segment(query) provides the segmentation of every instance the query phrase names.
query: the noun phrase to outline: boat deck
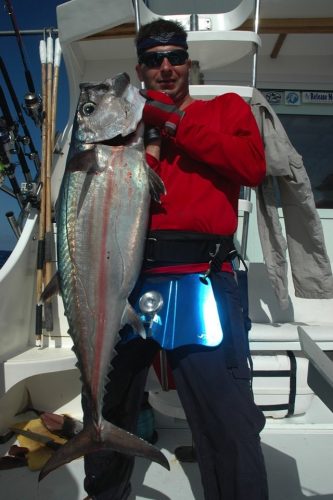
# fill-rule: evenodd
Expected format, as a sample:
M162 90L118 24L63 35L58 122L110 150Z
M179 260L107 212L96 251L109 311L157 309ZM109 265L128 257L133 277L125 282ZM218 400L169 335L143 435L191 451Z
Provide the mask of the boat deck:
M308 498L312 500L333 500L333 478L332 474L333 452L333 427L331 415L319 401L315 413L321 410L324 421L319 425L311 421L311 414L290 419L268 419L266 427L262 435L263 449L267 467L270 495L270 500L302 500ZM191 434L185 421L165 416L155 412L158 440L157 445L166 455L172 468L170 473L158 465L150 463L143 459L137 459L132 482L132 493L129 500L204 500L197 463L181 463L175 458L174 451L176 447L191 444ZM38 473L32 472L26 468L22 468L0 472L0 489L4 499L9 500L83 500L86 496L83 486L83 460L80 459L52 473L38 485ZM12 442L0 446L0 453L4 454Z

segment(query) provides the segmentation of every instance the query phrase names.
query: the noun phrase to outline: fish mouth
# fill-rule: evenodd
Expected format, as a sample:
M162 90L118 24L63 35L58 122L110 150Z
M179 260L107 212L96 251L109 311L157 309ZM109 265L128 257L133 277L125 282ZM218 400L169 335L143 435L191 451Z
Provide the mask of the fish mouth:
M102 141L96 141L90 144L98 145L102 145L114 147L117 146L125 146L133 141L133 139L135 136L136 132L133 132L125 136L123 136L120 134L110 139L100 140Z

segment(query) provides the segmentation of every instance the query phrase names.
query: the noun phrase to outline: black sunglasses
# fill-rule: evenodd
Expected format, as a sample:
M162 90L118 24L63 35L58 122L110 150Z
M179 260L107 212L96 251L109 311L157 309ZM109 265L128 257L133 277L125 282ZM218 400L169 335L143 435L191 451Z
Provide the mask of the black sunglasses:
M145 52L139 56L139 61L138 59L139 64L145 64L149 68L159 68L163 62L164 58L167 58L169 62L172 66L183 65L189 57L188 52L181 49L176 50L161 52Z

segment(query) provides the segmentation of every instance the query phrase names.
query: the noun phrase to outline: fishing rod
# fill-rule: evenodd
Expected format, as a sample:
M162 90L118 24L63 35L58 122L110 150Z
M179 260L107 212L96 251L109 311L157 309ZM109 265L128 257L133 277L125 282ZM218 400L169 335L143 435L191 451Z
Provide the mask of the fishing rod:
M20 33L16 20L12 6L10 0L5 0L5 4L15 32L15 34L20 52L25 71L25 74L29 92L35 93L35 89L32 77L26 61L23 45L22 39Z
M16 198L21 208L24 206L24 202L22 192L15 175L15 166L10 161L10 154L13 149L14 143L14 137L13 132L15 127L15 123L12 119L8 106L3 93L2 87L0 85L0 106L3 113L3 118L0 118L0 172L2 176L7 176L12 188L12 192L3 186L0 187L3 191L7 192Z
M41 65L42 96L42 100L44 119L42 125L42 152L41 157L40 180L41 190L39 212L38 243L37 252L36 281L36 296L35 319L35 339L36 346L40 347L41 345L43 330L43 306L40 302L40 298L43 290L44 278L45 250L45 199L46 191L45 187L46 171L47 132L46 127L47 96L46 87L47 71L46 67L47 57L46 41L41 39L39 49Z
M0 105L3 115L5 121L7 125L8 129L13 131L17 128L16 124L13 119L4 94L2 86L0 84Z
M54 246L52 212L51 187L51 177L52 163L53 143L52 132L53 98L52 94L54 71L54 45L52 36L47 37L46 50L46 121L46 151L45 174L45 231L44 235L45 245L45 274L44 278L46 287L50 283L53 273L52 254L52 250ZM45 327L47 331L53 331L53 323L52 300L47 300L44 305L44 309Z
M15 151L18 157L25 179L28 184L33 182L29 167L26 160L25 155L21 147L17 134L17 126L14 121L12 117L1 85L0 86L0 107L2 111L4 118L0 123L0 141L4 135L8 143L12 135L12 139L15 144ZM8 133L6 135L6 128Z
M12 190L6 186L1 184L0 186L0 190L4 192L10 196L16 199L16 197ZM0 167L0 175L2 178L1 165ZM3 182L2 180L1 182Z
M11 163L7 152L4 143L0 142L0 167L1 171L7 176L11 185L13 193L17 200L21 209L23 209L25 204L21 189L16 178L15 173L15 164Z
M16 198L21 208L26 208L29 203L36 204L36 184L33 182L27 162L17 136L17 124L13 119L9 108L1 84L0 87L0 108L3 115L0 119L0 173L3 178L7 176L12 187L12 191L5 186L1 185L1 190ZM19 185L15 175L15 170L16 166L10 161L10 155L13 153L17 154L26 182Z
M17 97L5 64L1 56L0 57L0 70L2 74L4 79L12 101L20 124L25 135L19 139L23 144L28 146L30 150L28 157L34 162L37 172L39 172L40 166L40 160L38 152L35 147L31 136L24 117L20 104Z
M24 68L25 76L29 92L24 97L25 104L24 108L27 114L34 122L36 126L40 128L43 120L42 113L42 105L40 96L36 92L34 84L31 73L28 67L25 55L23 43L21 35L12 6L10 0L5 0L5 4L7 8L8 13L12 23L21 57Z
M42 160L40 173L41 187L38 239L37 273L36 280L36 295L37 299L36 310L35 332L36 338L36 345L40 346L44 326L45 330L49 332L53 330L53 320L52 301L46 300L42 306L39 301L43 287L47 286L51 281L53 273L53 250L54 246L51 189L51 178L52 156L54 148L55 136L56 108L57 103L59 68L61 57L61 50L58 37L53 45L53 39L51 35L46 40L41 40L40 45L40 56L42 75L42 98L44 119L42 125ZM44 325L42 320L43 312L44 308Z
M56 126L57 104L58 93L59 75L59 70L61 59L61 48L59 38L57 37L54 44L53 76L52 89L52 105L51 128L51 138L52 152L54 151L56 135Z

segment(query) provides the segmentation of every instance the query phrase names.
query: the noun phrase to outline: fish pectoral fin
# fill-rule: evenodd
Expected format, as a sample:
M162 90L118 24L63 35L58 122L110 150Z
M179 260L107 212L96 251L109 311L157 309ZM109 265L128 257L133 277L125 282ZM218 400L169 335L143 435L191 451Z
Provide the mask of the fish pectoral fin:
M127 302L127 304L123 315L122 322L122 327L127 324L128 324L132 327L134 331L140 335L143 339L146 339L146 331L143 323L138 315L131 305Z
M86 427L58 450L54 453L41 470L39 476L39 481L46 477L49 473L61 466L87 454L102 450L112 450L132 456L141 456L158 463L170 471L169 462L159 449L140 438L102 419L100 426L97 426L92 423Z
M66 170L73 172L79 171L84 172L89 172L93 173L98 168L96 164L95 147L90 148L92 149L85 150L77 153L72 156L68 161L66 166Z
M166 190L163 182L161 178L150 167L147 167L148 171L148 179L151 197L157 202L160 202L160 197L162 194L166 194Z
M90 188L92 182L94 178L94 175L87 173L87 174L84 181L82 186L80 195L77 206L77 217L79 217L81 210L85 200Z

